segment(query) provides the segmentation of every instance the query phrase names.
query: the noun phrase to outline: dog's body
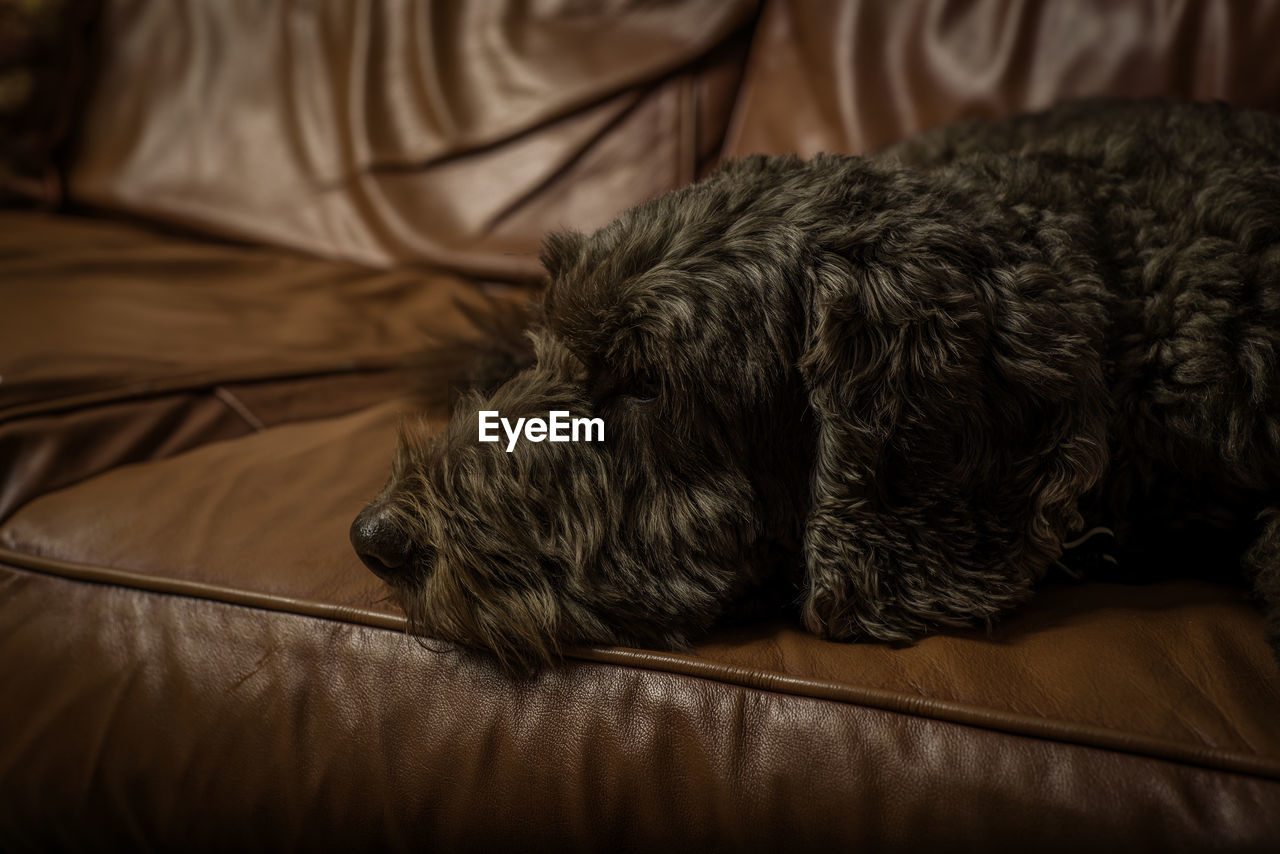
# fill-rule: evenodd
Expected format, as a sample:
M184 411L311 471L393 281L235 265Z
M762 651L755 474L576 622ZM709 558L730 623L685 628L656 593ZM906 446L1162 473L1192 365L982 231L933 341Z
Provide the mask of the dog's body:
M911 640L939 626L990 620L1026 599L1070 538L1092 524L1112 526L1130 558L1156 564L1191 548L1223 567L1241 556L1263 602L1273 639L1280 628L1280 452L1280 117L1210 105L1107 101L1076 103L1031 116L933 131L871 157L747 158L692 186L639 206L592 236L553 234L543 251L550 282L527 337L532 350L497 362L514 375L491 392L462 400L445 436L431 439L406 425L388 488L356 520L351 537L366 563L390 582L417 632L488 648L519 664L551 660L565 643L682 646L771 579L790 578L807 628L830 638ZM604 419L608 438L600 444L478 443L477 410L495 410L512 419L563 410Z

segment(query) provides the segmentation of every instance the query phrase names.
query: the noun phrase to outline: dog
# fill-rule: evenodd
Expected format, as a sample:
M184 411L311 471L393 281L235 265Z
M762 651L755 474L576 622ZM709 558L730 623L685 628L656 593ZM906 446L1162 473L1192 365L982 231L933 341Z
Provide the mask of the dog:
M554 662L570 644L682 648L772 590L795 605L806 629L829 639L910 642L942 627L990 623L1026 601L1072 539L1099 524L1113 530L1122 566L1242 566L1262 605L1273 642L1280 629L1280 117L1218 105L1095 99L992 122L971 122L928 132L869 156L754 156L728 163L703 181L637 206L592 235L554 232L542 246L547 285L527 321L507 310L492 317L490 337L467 352L449 348L436 370L472 381L442 436L406 418L387 485L351 525L351 541L363 562L387 583L416 634L489 650L516 670ZM555 412L603 423L603 441L537 441Z

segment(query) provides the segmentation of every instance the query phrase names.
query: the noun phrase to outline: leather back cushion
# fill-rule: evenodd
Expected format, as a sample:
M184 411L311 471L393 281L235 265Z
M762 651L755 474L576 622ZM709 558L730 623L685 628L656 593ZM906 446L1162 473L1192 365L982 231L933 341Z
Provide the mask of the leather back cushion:
M103 67L72 181L75 198L102 208L122 209L209 232L377 265L424 262L491 278L529 278L540 272L533 254L545 231L569 226L592 228L608 222L619 209L691 181L700 162L717 154L743 62L754 5L750 0L682 0L646 4L485 2L481 3L319 0L305 12L293 4L120 0L111 4L102 25Z
M1100 95L1174 97L1195 100L1221 99L1246 108L1280 109L1280 54L1274 47L1280 24L1280 3L1203 0L1175 3L1098 0L924 0L824 2L813 0L774 0L766 5L756 36L725 155L794 151L807 156L823 151L861 153L936 125L970 117L992 117L1048 106L1061 100Z
M485 278L522 279L537 277L536 246L549 229L599 227L625 208L695 179L722 157L757 152L861 152L946 120L1046 106L1064 98L1101 94L1220 98L1252 107L1280 107L1280 54L1273 47L1280 6L1275 0L1114 3L1107 0L899 0L766 0L669 0L658 4L485 2L479 3L318 0L305 15L293 6L197 0L182 4L119 0L110 5L102 24L103 65L71 183L74 198L104 208L130 211L213 233L376 265L426 263Z

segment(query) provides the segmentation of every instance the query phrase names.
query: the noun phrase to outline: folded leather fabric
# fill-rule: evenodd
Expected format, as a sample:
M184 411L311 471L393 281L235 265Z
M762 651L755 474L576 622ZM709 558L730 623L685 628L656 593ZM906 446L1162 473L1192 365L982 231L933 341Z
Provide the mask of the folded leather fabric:
M751 20L754 5L744 0L618 4L327 2L302 15L285 3L250 8L208 0L191 4L111 3L104 20L104 67L87 120L90 128L72 175L73 194L86 203L154 216L226 235L379 265L428 261L484 276L531 278L539 273L532 253L548 227L599 227L623 207L688 182L720 143L743 58L741 39L719 52L724 39Z

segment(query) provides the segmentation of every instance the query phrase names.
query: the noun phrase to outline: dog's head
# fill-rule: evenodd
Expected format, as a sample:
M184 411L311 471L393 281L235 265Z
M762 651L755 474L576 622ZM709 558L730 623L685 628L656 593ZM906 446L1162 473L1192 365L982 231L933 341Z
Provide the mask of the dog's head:
M1026 578L1055 556L1056 539L1075 518L1075 500L1096 478L1102 463L1098 362L1071 309L1035 302L1061 281L1031 246L994 240L981 223L902 175L853 159L750 158L694 186L633 209L594 235L554 234L543 247L549 282L529 332L530 363L495 389L462 398L440 437L406 421L387 487L352 525L352 540L367 565L389 582L417 633L490 649L516 667L553 660L564 645L594 643L671 647L685 644L777 568L767 558L796 547L806 625L828 636L914 637L926 626L986 616L1022 593ZM550 441L557 412L565 441ZM603 440L586 440L598 418Z
M642 205L594 235L558 234L547 239L541 256L550 278L526 336L532 348L530 364L494 389L462 397L443 436L429 436L410 419L403 424L390 482L352 526L352 540L365 562L389 583L418 633L491 649L517 666L552 660L564 645L591 643L678 647L700 632L760 582L779 543L799 545L813 435L797 366L804 335L803 301L796 298L802 236L777 212L755 212L770 164L760 160L760 173L749 184L723 177ZM483 428L498 441L480 441ZM568 441L550 441L555 430Z

